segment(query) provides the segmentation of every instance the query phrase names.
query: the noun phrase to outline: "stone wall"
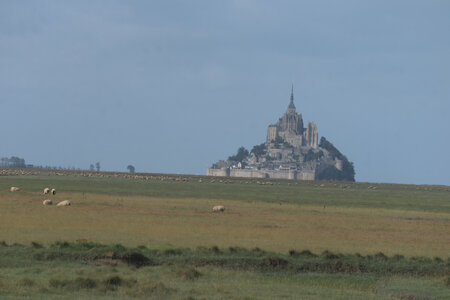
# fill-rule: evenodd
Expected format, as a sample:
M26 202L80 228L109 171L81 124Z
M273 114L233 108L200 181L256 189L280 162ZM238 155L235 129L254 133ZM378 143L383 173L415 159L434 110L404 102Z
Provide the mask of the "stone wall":
M302 171L298 174L297 179L300 180L315 180L316 178L316 172L313 170L309 170L311 171Z
M215 176L226 177L230 176L230 169L228 168L224 168L218 169L208 168L207 171L207 176Z
M241 169L228 169L228 171L221 169L217 169L207 168L207 176L233 177L254 178L269 178L282 179L305 180L315 180L316 175L314 170L297 171L295 170L263 170Z
M233 177L244 177L263 178L267 178L266 171L259 170L243 169L231 169L230 172L230 176Z

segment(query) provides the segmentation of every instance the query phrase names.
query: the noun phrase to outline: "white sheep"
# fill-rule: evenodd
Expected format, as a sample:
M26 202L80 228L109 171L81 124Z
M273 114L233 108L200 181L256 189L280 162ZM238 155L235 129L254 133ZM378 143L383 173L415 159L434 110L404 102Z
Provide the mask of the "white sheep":
M214 212L224 212L225 208L224 206L220 205L216 206L214 206L212 210Z
M12 192L20 191L20 188L18 187L11 187L10 190Z
M43 201L43 205L52 205L53 204L52 200L48 199L47 199Z
M45 194L49 194L50 192L50 188L46 187L48 188L45 188L43 193Z
M53 188L51 191L51 194L54 195L56 194L56 189Z
M68 200L65 200L60 202L56 205L59 206L70 206L71 204L72 203Z

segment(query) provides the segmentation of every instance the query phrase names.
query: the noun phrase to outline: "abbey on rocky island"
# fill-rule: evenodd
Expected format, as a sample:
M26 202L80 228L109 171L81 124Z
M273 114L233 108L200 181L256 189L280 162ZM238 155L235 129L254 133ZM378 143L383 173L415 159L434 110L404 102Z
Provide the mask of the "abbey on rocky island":
M302 115L297 113L294 101L294 95L292 86L289 105L284 115L274 124L268 126L266 142L256 146L249 152L243 147L239 148L237 154L213 164L211 168L207 168L207 176L221 176L244 177L308 180L337 180L354 181L354 171L353 164L328 141L323 136L319 144L317 126L310 121L305 129Z

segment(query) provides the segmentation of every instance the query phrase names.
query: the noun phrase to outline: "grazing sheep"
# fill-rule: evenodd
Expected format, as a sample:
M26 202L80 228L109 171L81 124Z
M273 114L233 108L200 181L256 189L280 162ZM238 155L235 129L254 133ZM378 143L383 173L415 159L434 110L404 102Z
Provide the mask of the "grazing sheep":
M43 205L52 205L53 204L52 200L48 199L47 199L43 201Z
M20 188L16 187L11 187L10 190L12 192L20 191Z
M224 206L220 205L216 206L214 206L212 210L214 212L224 212L225 208Z
M56 190L54 189L52 189L51 192L52 195L55 195L56 194Z
M71 204L72 203L68 200L65 200L60 202L56 205L59 206L70 206Z
M44 189L44 194L49 194L50 193L50 189L48 187Z

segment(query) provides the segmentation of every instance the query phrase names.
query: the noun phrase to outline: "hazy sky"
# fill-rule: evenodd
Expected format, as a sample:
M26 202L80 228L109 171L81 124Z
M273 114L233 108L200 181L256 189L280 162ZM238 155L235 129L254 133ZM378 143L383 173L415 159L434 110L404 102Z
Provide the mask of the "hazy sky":
M450 0L396 1L264 1L260 0L210 1L15 1L1 0L0 5L0 156L21 156L29 163L88 168L90 163L101 162L102 169L126 171L127 164L133 164L138 172L193 173L202 175L211 164L232 154L242 145L248 148L265 141L267 127L283 114L289 104L290 84L294 81L295 103L305 122L313 121L318 125L319 136L324 136L354 163L357 181L442 184L450 184Z

